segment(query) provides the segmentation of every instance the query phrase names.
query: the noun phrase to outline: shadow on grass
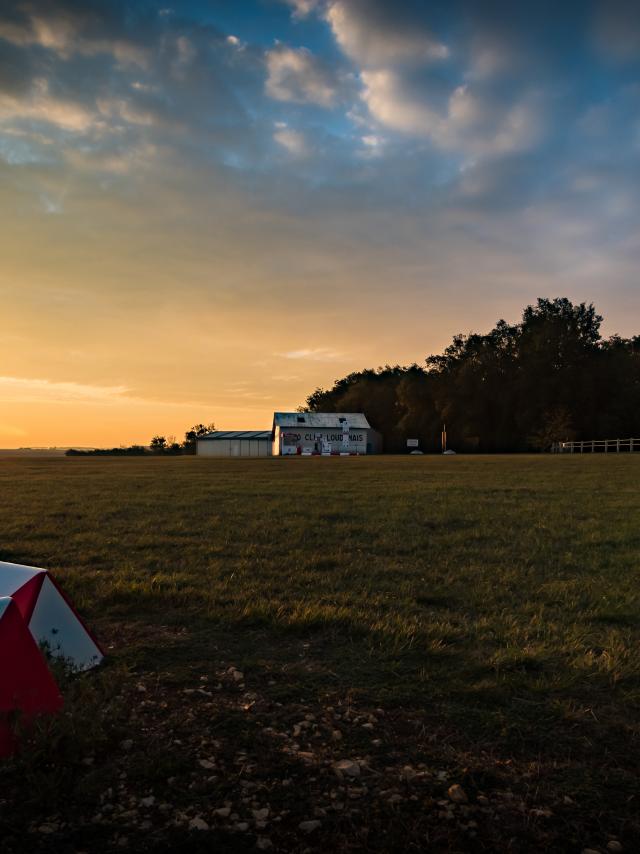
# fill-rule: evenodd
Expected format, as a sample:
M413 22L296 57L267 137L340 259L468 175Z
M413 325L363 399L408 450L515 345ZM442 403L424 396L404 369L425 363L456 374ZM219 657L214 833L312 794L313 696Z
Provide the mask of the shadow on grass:
M429 648L426 638L416 638L412 644L398 645L398 639L382 631L372 631L346 619L288 622L264 614L225 620L181 615L184 633L167 634L167 614L163 614L164 627L139 623L139 630L117 654L141 672L161 673L164 680L178 687L191 685L202 673L215 680L217 671L231 663L248 674L249 682L263 687L275 701L286 703L304 696L321 702L325 697L349 695L391 711L401 708L424 715L425 719L456 730L456 738L535 762L543 755L561 760L579 756L627 765L635 752L633 730L623 727L606 711L600 719L598 711L621 701L607 674L581 670L561 657L550 659L528 655L512 655L494 663L477 661L468 645ZM640 677L626 684L626 691L639 688Z
M640 614L635 613L613 612L603 612L590 617L593 623L614 626L625 628L636 628L640 627Z

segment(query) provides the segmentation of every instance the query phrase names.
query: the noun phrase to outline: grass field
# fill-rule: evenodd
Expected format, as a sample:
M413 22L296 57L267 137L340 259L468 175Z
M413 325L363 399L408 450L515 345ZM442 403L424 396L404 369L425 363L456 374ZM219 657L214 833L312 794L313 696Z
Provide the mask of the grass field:
M64 678L68 712L32 734L22 755L0 767L0 827L7 851L198 850L351 851L524 851L639 850L640 574L640 458L609 457L500 457L217 460L197 459L0 459L0 559L53 569L108 649L109 660L99 672ZM334 767L341 759L354 762L346 772Z

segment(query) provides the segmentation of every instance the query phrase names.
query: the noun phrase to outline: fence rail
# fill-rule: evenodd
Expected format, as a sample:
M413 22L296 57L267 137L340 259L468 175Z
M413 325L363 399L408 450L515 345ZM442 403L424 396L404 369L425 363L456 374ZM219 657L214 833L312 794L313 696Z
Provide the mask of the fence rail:
M613 439L582 441L557 442L552 444L551 453L627 453L640 452L640 439L628 438L630 439Z

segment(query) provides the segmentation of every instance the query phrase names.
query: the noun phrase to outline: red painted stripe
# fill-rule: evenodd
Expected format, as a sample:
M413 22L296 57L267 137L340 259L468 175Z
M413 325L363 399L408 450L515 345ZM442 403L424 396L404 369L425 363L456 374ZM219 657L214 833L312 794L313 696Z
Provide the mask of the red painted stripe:
M26 623L30 621L32 615L45 577L47 573L44 570L39 572L31 578L11 595L11 597L17 605Z
M0 619L0 757L9 755L17 748L12 720L18 712L23 723L29 724L38 714L59 712L63 702L57 685L15 602L11 601Z

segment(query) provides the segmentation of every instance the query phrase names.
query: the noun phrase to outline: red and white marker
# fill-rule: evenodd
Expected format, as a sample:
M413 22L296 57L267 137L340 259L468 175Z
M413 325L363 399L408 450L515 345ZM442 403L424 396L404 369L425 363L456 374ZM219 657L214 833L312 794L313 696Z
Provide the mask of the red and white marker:
M52 576L44 569L16 564L0 562L0 597L11 597L17 606L36 643L46 646L51 654L66 659L75 669L86 670L100 663L104 656L102 649Z
M62 705L62 699L57 685L36 642L31 634L16 602L10 597L0 597L0 757L9 756L16 747L14 731L15 719L19 717L21 723L28 725L37 714L58 712Z

